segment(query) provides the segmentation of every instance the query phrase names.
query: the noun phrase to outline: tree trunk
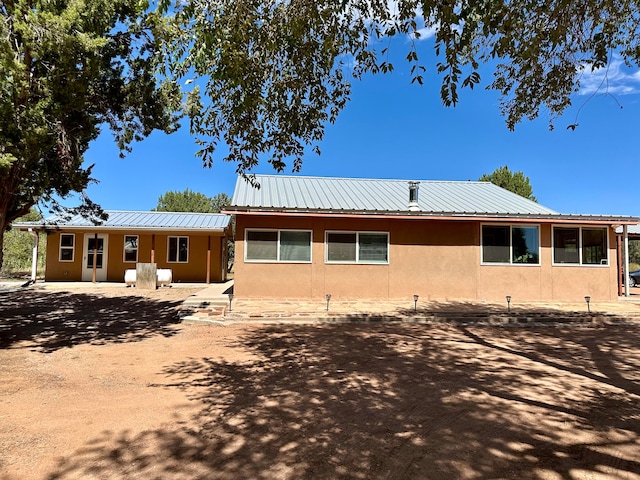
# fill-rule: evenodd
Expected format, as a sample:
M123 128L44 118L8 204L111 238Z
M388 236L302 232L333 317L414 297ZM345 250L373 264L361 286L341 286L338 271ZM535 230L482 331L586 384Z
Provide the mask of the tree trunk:
M3 223L1 227L0 225L0 272L2 269L4 257L4 236L5 228ZM3 218L5 217L0 217L0 219Z

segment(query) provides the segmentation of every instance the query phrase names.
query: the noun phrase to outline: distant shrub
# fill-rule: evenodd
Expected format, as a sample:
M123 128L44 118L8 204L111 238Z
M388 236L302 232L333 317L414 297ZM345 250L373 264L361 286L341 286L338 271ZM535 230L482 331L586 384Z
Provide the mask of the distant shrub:
M5 232L3 246L4 260L0 275L7 277L29 275L31 271L33 246L33 237L29 233L19 231L16 229L11 229ZM39 239L38 264L38 272L43 272L45 265L46 235L40 234ZM18 219L17 221L38 221L41 217L37 212L34 211Z

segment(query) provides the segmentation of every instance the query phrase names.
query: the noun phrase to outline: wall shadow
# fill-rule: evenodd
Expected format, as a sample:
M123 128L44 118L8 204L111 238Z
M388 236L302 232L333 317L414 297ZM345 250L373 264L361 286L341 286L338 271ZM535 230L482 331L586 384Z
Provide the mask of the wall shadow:
M181 302L159 301L137 296L126 296L110 297L94 294L25 290L0 293L0 348L19 347L48 352L80 344L102 344L112 342L126 342L139 341L155 335L172 336L176 331L176 326L180 321L177 309Z
M631 327L503 329L499 328L408 325L342 325L258 327L238 339L234 347L253 354L253 360L234 362L212 358L189 359L163 368L163 381L153 387L179 390L203 408L187 425L132 434L106 432L60 463L49 479L122 476L141 478L251 479L330 479L385 478L389 479L564 478L638 478L640 467L640 419L637 408L640 397L640 330Z

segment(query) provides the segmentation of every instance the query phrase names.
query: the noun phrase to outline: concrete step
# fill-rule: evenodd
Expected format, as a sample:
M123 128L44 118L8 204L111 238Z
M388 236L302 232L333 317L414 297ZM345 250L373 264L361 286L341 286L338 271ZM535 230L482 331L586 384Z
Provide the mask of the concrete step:
M193 308L206 307L212 305L219 306L217 305L225 306L229 303L227 299L223 298L215 298L191 297L184 300L182 304L183 307L189 307Z

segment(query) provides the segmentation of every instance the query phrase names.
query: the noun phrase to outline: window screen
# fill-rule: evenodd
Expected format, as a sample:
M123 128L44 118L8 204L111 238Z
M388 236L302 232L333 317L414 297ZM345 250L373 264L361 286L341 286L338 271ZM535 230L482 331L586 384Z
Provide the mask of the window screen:
M361 262L380 262L384 263L388 261L388 234L384 233L359 233L358 238L359 251L358 260Z
M305 231L291 230L269 231L247 230L246 235L246 252L245 256L246 260L251 261L311 262L311 231Z
M330 262L356 262L356 233L327 233L327 260Z
M311 232L303 231L280 231L280 261L302 261L307 262L311 260Z

